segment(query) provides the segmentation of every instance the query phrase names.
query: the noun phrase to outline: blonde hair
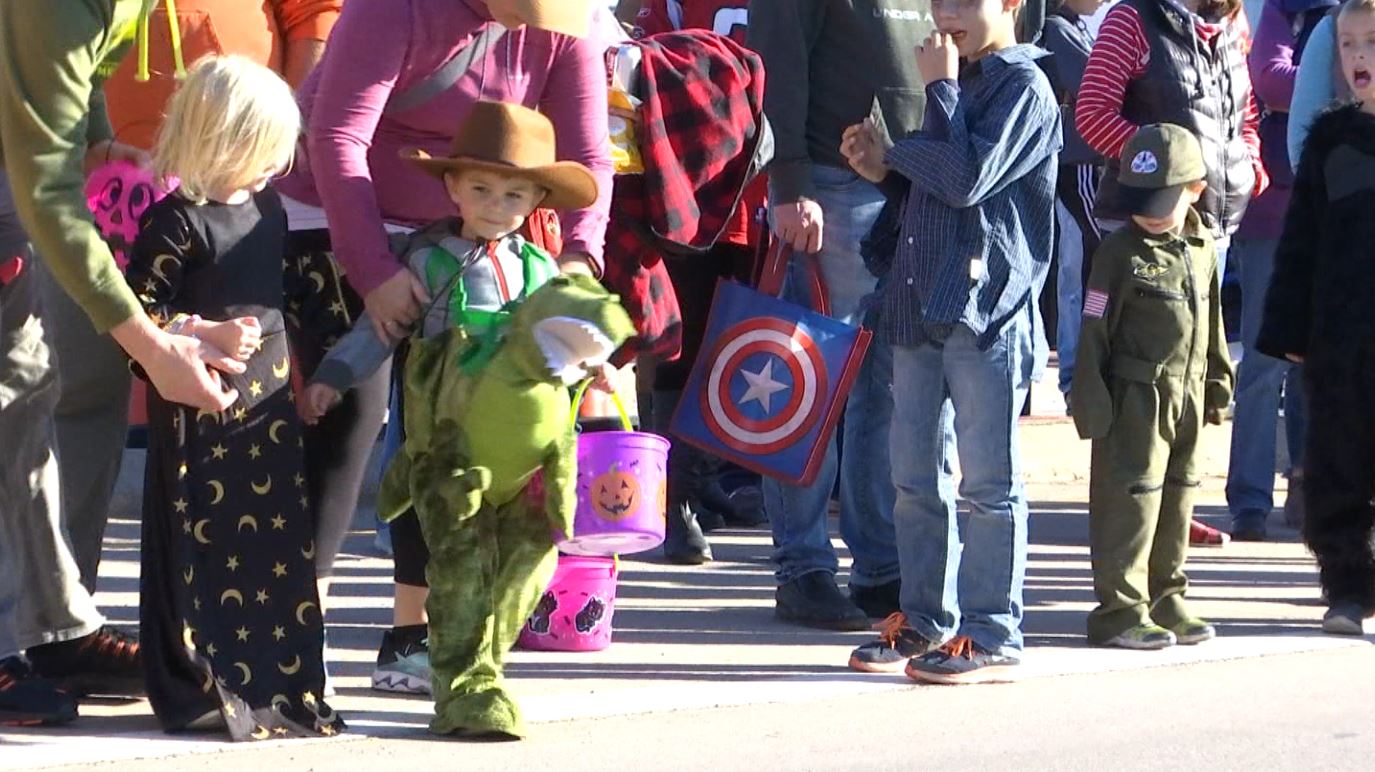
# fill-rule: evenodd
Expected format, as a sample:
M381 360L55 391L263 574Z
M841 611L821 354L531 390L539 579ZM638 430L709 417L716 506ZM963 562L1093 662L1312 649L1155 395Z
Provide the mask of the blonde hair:
M156 174L180 178L179 194L196 203L204 203L210 194L242 189L270 172L285 170L291 161L300 130L301 116L290 87L274 72L241 56L210 56L197 61L171 99L157 138L153 161Z
M1338 12L1338 21L1343 16L1351 12L1362 11L1369 13L1375 13L1375 0L1346 0L1340 6Z

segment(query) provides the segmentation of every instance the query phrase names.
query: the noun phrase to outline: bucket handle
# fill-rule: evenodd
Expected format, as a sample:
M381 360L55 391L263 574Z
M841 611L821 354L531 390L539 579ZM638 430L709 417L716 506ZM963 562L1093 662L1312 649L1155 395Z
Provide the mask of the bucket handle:
M585 380L577 389L573 396L570 412L570 423L575 425L578 417L578 410L581 405L590 384L592 380ZM635 430L623 401L617 392L613 391L611 394L612 400L617 410L622 423L623 430L629 432Z

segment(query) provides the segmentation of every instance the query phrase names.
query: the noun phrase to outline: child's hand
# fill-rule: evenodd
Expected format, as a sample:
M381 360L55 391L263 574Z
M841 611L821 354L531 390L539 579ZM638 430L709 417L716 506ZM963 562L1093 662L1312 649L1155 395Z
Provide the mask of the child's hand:
M1305 361L1303 355L1288 353L1284 356L1290 361L1297 364L1301 364Z
M212 345L229 356L240 361L247 361L261 346L261 327L257 317L243 317L221 322L203 320L197 321L189 333Z
M866 118L864 122L850 126L844 131L840 150L853 170L861 176L874 183L880 182L887 176L889 169L884 160L886 148L882 137L871 119Z
M916 61L924 83L929 84L942 80L955 80L958 75L958 51L951 35L934 30L916 50Z
M338 404L342 399L340 392L330 386L316 383L307 386L299 408L300 418L308 425L316 425L322 416Z

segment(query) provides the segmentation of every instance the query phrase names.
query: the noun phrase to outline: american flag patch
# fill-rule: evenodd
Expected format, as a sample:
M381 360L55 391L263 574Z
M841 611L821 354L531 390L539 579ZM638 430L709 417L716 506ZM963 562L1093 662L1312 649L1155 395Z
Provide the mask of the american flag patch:
M1101 319L1105 315L1109 299L1108 294L1097 290L1089 290L1086 295L1083 306L1083 316L1089 318Z

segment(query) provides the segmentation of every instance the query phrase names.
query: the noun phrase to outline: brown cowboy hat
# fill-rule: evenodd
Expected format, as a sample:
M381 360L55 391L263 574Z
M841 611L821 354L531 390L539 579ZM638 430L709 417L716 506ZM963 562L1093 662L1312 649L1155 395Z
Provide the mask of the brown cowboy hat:
M486 0L487 7L495 20L509 27L524 25L534 28L581 38L585 38L589 32L592 10L592 0Z
M554 128L548 118L536 111L519 105L479 100L459 128L447 157L434 157L420 149L409 149L402 152L402 157L431 174L442 179L446 173L469 169L477 169L528 179L550 191L540 206L556 209L570 210L588 207L597 200L598 185L591 172L579 162L556 161Z

